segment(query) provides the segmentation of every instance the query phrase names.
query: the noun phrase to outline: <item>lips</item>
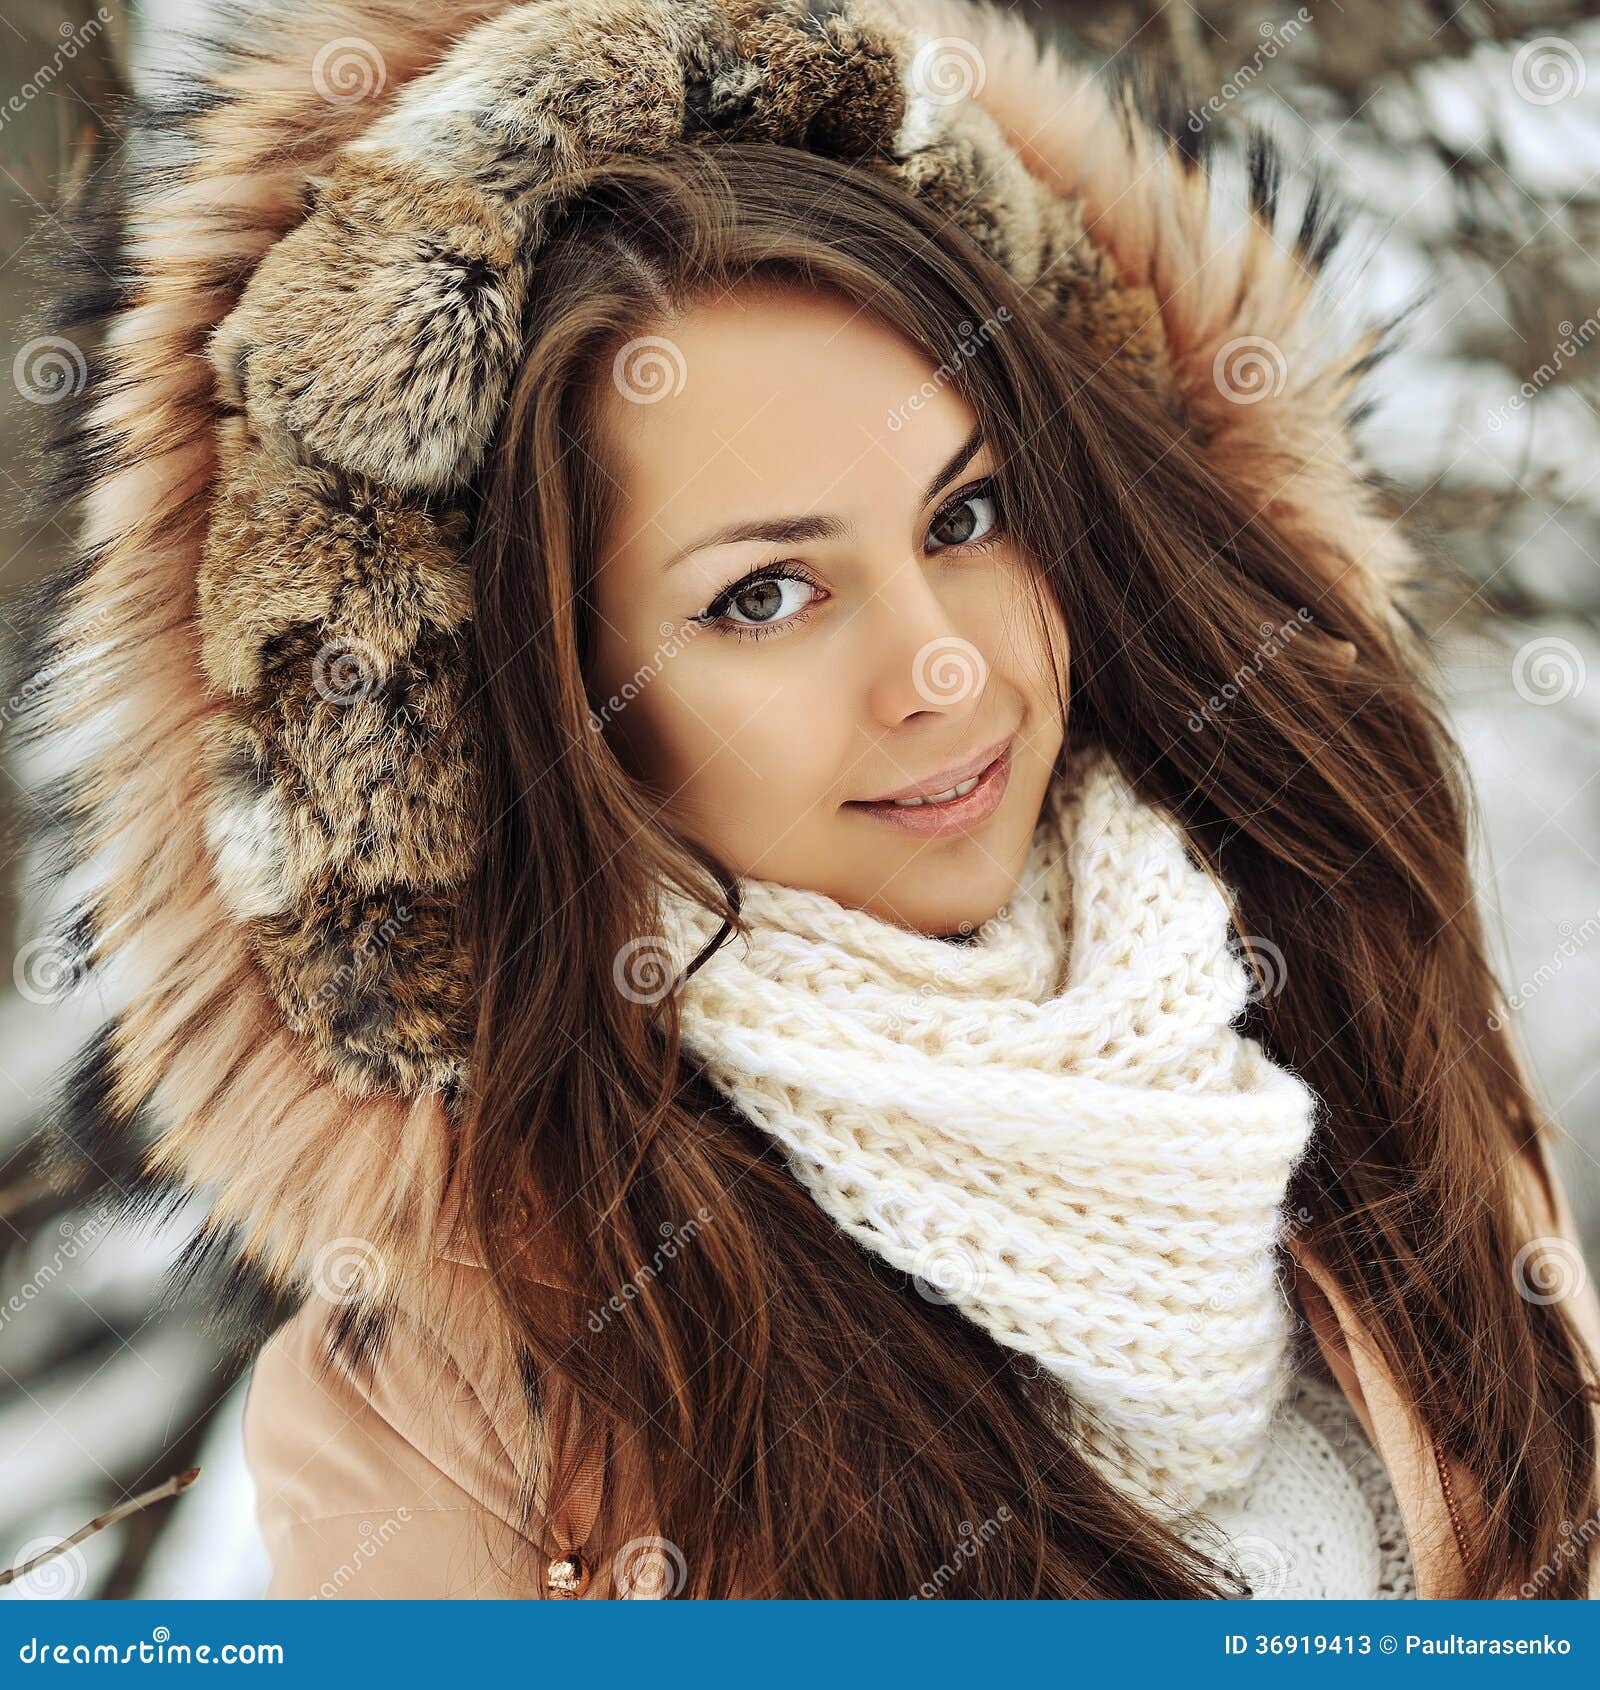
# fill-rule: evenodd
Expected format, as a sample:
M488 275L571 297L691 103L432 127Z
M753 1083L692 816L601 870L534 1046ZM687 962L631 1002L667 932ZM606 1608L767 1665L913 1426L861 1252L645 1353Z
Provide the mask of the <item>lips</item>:
M846 803L845 810L906 835L928 840L954 837L972 832L986 822L998 809L1009 785L1012 757L1011 740L1002 741L1000 753L977 774L958 784L958 795L947 798L931 798L915 803L888 801Z
M869 799L853 800L849 802L868 804L885 804L913 798L931 798L949 794L952 789L978 776L1007 748L1013 736L1009 734L975 756L935 775L892 792Z

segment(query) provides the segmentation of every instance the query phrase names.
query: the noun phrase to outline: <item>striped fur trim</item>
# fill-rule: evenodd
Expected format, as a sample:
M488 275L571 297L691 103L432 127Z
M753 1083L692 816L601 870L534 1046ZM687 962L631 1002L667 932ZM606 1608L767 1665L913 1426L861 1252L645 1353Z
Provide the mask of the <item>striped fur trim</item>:
M1275 152L1253 137L1246 183L1226 230L1206 146L1174 118L1171 92L1110 84L1040 43L1023 17L981 0L573 0L560 6L324 0L219 10L215 36L184 43L185 75L135 116L127 149L78 213L70 243L91 255L82 281L64 274L53 332L101 342L78 406L62 430L47 505L76 515L76 556L33 600L22 735L42 756L40 860L63 894L62 940L114 989L116 1013L63 1090L55 1137L61 1162L110 1169L138 1204L211 1190L209 1236L270 1290L321 1280L360 1240L367 1264L342 1299L378 1324L444 1244L448 1129L469 1030L470 980L451 939L451 905L471 868L477 759L460 653L471 632L460 497L482 460L519 353L518 329L557 163L729 136L762 138L874 163L938 205L1064 321L1073 321L1191 421L1213 471L1277 523L1315 571L1356 584L1394 615L1416 562L1383 510L1352 438L1360 378L1386 345L1383 329L1331 344L1316 285L1340 232L1320 189L1285 229ZM1228 357L1265 343L1281 357L1268 389L1242 404L1218 375ZM369 97L341 92L350 65Z

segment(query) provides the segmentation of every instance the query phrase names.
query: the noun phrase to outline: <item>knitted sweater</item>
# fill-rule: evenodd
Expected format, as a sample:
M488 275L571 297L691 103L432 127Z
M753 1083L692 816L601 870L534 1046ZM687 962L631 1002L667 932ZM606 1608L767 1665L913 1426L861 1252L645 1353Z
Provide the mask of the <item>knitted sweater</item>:
M1134 790L1110 754L1089 743L1073 751L1047 795L1026 863L1010 899L962 946L907 929L815 891L747 876L740 887L744 931L706 956L722 925L717 912L682 894L664 894L661 915L684 1045L723 1094L785 1149L793 1172L841 1228L1060 1381L1081 1413L1063 1428L1109 1481L1175 1523L1249 1478L1263 1451L1274 1407L1289 1389L1289 1316L1274 1261L1289 1176L1307 1145L1315 1099L1303 1081L1240 1031L1252 980L1231 943L1231 906L1169 815Z
M1379 1456L1370 1444L1343 1390L1303 1364L1272 1423L1267 1454L1249 1483L1212 1500L1205 1519L1222 1534L1225 1549L1201 1527L1183 1534L1229 1562L1248 1582L1255 1599L1412 1599L1416 1594L1411 1557L1398 1500Z

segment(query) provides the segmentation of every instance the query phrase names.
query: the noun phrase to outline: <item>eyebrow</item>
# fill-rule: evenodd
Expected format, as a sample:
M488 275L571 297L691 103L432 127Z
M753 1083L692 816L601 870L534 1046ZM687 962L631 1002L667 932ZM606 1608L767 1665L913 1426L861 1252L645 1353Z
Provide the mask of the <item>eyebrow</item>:
M697 551L749 540L759 540L779 544L799 544L843 536L850 531L850 525L835 517L815 515L735 520L710 532L674 552L663 563L663 573ZM922 496L921 505L925 505L962 471L985 443L981 423L933 477Z

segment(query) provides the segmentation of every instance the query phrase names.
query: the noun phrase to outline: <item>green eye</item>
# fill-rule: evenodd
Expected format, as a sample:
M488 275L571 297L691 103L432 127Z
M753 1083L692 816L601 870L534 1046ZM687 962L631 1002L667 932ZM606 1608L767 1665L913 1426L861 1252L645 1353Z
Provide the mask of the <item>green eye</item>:
M793 583L812 589L814 595L822 592L821 586L795 564L781 563L763 567L725 589L695 619L704 625L744 638L761 638L765 632L797 626L810 614L811 600L806 601L782 614L785 598L784 583Z

